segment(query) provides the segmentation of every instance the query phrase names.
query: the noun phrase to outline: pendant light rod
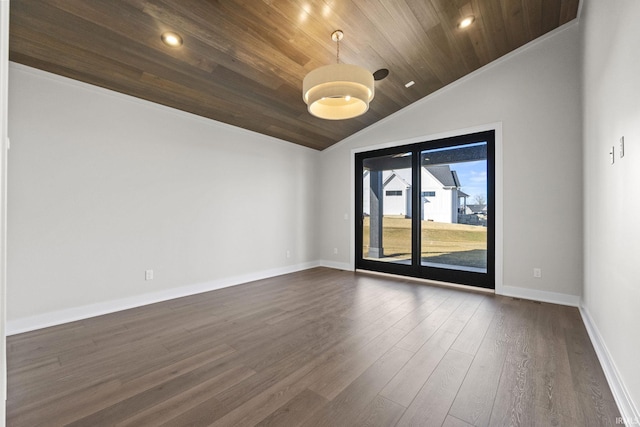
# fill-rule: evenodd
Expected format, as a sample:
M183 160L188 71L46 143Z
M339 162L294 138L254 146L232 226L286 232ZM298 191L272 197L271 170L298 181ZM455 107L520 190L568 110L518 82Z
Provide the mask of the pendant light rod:
M332 40L336 42L337 46L336 63L339 64L340 43L344 36L344 34L342 30L335 30L331 35Z

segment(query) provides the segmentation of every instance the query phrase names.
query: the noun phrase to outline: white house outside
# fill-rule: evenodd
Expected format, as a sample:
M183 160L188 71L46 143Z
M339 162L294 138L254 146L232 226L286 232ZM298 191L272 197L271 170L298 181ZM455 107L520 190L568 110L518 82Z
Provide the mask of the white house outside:
M460 210L460 199L468 196L460 190L461 185L456 172L451 170L449 164L421 167L421 179L422 183L421 194L421 219L425 220L448 223L457 223ZM411 216L412 187L411 182L411 168L383 171L383 215L398 215L407 217ZM364 173L363 180L363 211L365 215L370 215L370 182L368 178L368 172Z

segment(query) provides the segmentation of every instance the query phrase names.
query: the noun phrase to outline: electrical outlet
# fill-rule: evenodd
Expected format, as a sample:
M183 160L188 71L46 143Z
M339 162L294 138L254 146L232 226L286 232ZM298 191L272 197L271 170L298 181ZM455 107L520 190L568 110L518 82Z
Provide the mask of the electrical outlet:
M534 268L533 271L533 277L536 278L541 278L542 275L541 268Z
M338 254L338 248L334 248L333 251L334 254Z
M145 270L145 279L146 281L153 280L154 276L154 271L150 269L151 270Z
M289 258L291 258L291 254L290 250L287 250L286 252L286 256L287 260Z

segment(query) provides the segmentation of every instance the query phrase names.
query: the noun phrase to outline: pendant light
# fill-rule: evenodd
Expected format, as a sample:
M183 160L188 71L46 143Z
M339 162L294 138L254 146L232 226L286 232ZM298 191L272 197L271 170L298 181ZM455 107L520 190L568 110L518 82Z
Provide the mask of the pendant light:
M369 108L369 102L374 98L374 76L364 68L355 65L343 64L339 63L339 45L344 35L341 30L335 30L330 37L337 43L337 63L318 68L308 73L303 81L303 98L308 107L308 111L313 115L320 118L330 120L339 120L353 118L364 114Z

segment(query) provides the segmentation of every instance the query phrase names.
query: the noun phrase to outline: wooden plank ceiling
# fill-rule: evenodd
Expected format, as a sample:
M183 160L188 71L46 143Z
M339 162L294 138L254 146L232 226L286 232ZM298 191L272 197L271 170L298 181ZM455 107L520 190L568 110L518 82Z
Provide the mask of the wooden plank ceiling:
M578 0L187 0L12 0L10 10L10 60L47 71L158 103L305 146L321 150L372 124L576 17ZM320 66L335 63L336 46L329 36L334 29L343 29L345 37L340 46L340 62L359 65L371 71L386 68L390 71L388 78L376 82L375 97L367 113L355 119L335 121L317 119L308 113L301 95L302 80L308 72ZM171 49L161 42L160 35L169 30L178 32L184 40L183 46ZM465 31L457 27L460 19L473 14L476 21ZM406 89L405 83L414 80L416 84Z

